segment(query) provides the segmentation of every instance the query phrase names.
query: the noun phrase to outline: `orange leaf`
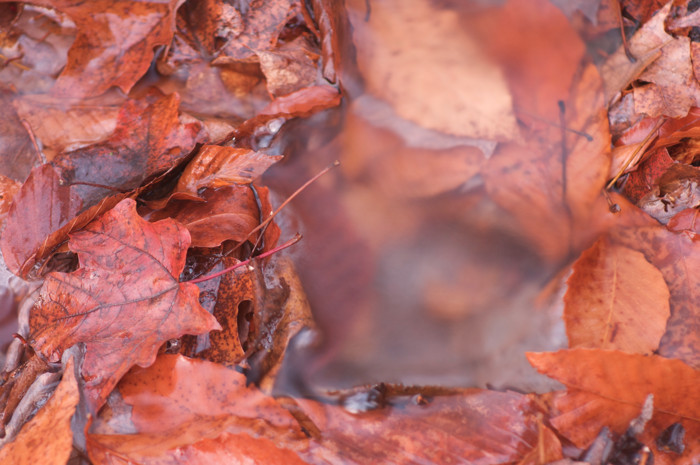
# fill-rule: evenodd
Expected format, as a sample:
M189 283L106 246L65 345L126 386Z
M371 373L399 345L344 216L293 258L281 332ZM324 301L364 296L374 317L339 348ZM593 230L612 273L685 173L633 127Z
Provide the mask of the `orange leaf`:
M660 225L647 227L615 231L611 238L613 242L642 252L648 261L660 270L667 284L670 294L670 303L671 315L667 323L667 327L658 349L658 354L670 358L677 358L696 368L700 368L700 308L697 304L700 300L700 264L700 245L685 234L672 232Z
M609 239L601 239L584 252L574 265L572 275L567 282L568 288L565 298L565 318L570 347L613 349L648 354L657 349L666 328L666 322L670 314L668 289L661 273L645 259L641 253L619 245L612 244Z
M139 434L88 434L88 451L94 462L103 463L99 460L110 455L124 457L142 463L161 463L149 461L161 456L171 457L173 461L167 463L191 463L178 461L178 457L189 457L196 463L212 463L204 460L209 458L248 459L258 463L303 463L293 451L286 448L297 445L304 449L307 440L294 418L271 397L266 396L253 386L247 387L244 374L215 363L166 354L158 357L153 365L147 368L135 368L125 376L119 385L119 390L125 402L131 406L132 420Z
M0 449L0 463L19 464L66 465L73 447L73 434L71 428L71 420L79 400L78 386L74 371L74 362L72 358L66 364L63 378L49 400L39 411L33 419L23 426L20 432L13 442L5 445Z
M700 372L678 360L613 351L584 349L573 349L550 353L527 353L530 363L539 371L565 384L569 390L557 398L554 405L561 413L551 420L558 431L571 440L579 447L588 447L603 426L608 426L618 434L624 432L632 419L638 416L648 394L654 394L654 415L646 428L643 440L649 447L656 448L655 440L661 431L673 423L680 421L686 429L686 450L680 459L672 462L666 457L664 463L695 464L700 458L700 406L698 399L697 388L700 383Z
M273 164L282 159L282 156L271 156L248 149L223 146L205 145L200 150L196 156L187 166L179 180L175 192L185 192L194 196L198 196L198 190L205 187L218 187L227 186L232 183L241 184L249 184L261 175Z
M177 281L184 266L186 252L189 245L189 233L171 219L151 224L136 215L134 200L126 199L99 219L71 237L69 247L79 255L80 269L69 274L55 272L48 275L42 287L39 299L30 313L31 345L49 360L57 361L64 350L79 342L86 343L86 354L82 369L89 406L95 411L124 373L135 364L147 366L153 363L160 344L184 334L198 334L220 328L215 319L199 305L197 286Z

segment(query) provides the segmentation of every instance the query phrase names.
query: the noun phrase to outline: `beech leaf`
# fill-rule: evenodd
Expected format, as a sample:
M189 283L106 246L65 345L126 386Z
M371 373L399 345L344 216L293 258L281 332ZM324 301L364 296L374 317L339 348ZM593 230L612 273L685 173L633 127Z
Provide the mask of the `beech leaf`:
M137 216L134 200L125 199L113 209L81 231L72 235L69 246L79 256L80 268L69 274L55 272L48 275L41 289L40 297L30 313L30 340L33 347L51 361L57 361L66 349L77 343L85 343L87 349L82 370L88 402L93 411L98 408L123 374L135 364L146 366L152 364L161 343L186 334L198 334L220 328L214 317L205 311L198 302L199 289L193 284L179 283L178 278L184 266L186 252L190 241L188 231L171 219L152 224Z
M584 252L574 265L572 274L567 283L568 289L564 298L565 306L565 318L570 347L613 349L648 354L656 350L665 331L669 313L669 292L661 272L648 262L641 253L623 246L611 244L609 239L601 239Z

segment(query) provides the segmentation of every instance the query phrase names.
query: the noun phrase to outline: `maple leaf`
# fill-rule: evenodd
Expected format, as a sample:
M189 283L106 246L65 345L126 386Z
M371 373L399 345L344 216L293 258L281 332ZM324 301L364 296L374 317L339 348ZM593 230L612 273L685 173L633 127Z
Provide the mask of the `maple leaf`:
M602 238L582 254L573 267L573 273L567 282L568 289L564 298L565 306L564 316L570 348L579 347L623 350L628 352L651 353L656 350L666 329L666 322L669 316L669 292L661 272L647 261L642 253L611 243L609 239Z
M179 99L177 95L164 96L154 92L139 99L126 101L121 107L114 132L104 141L61 154L52 163L34 169L18 193L8 213L7 228L0 239L4 259L13 273L26 277L35 263L48 254L75 229L81 227L125 197L114 197L114 191L128 191L137 187L145 180L170 169L189 153L201 136L201 125L197 123L180 123L178 116ZM28 221L28 215L37 216ZM79 212L85 217L76 218Z
M647 356L616 351L592 349L572 349L551 353L527 353L530 363L541 372L565 384L569 390L554 401L559 413L550 420L555 428L579 447L588 447L603 426L607 426L620 435L626 430L631 420L638 416L648 394L654 394L654 415L641 438L645 444L655 451L655 458L665 463L692 464L700 458L700 444L697 440L689 441L681 458L669 460L667 454L661 454L657 451L656 440L661 431L678 420L683 424L689 438L700 438L700 405L697 401L697 386L700 381L700 372L678 360L667 359L657 356Z
M81 373L86 381L85 389L91 410L97 409L124 373L135 364L146 367L153 362L160 344L184 334L198 334L220 328L215 319L199 305L197 286L177 281L184 266L186 252L190 241L188 231L170 219L151 224L136 215L134 200L127 199L81 231L72 235L68 246L79 256L80 268L69 274L55 272L48 275L41 289L40 297L30 313L30 340L33 347L49 360L56 361L66 349L77 343L86 343L86 353Z

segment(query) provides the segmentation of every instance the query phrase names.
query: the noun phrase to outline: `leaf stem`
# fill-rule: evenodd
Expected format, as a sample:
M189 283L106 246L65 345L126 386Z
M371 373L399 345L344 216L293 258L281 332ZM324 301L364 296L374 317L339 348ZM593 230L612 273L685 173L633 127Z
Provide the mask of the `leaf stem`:
M240 262L216 273L191 280L186 282L193 283L197 283L209 280L220 276L236 269L242 266L248 265L252 260L264 258L289 247L300 241L302 238L301 234L297 233L293 238L282 244L266 252L259 255Z

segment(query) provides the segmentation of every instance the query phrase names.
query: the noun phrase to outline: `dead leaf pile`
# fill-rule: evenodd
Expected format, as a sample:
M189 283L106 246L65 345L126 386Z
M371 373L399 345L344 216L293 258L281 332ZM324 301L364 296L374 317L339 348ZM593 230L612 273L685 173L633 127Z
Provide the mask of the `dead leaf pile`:
M232 1L210 0L91 1L35 0L25 3L0 1L0 247L7 269L34 290L21 299L18 335L9 346L0 378L0 459L3 463L140 464L258 463L273 464L496 464L697 464L700 460L700 141L700 4L694 0L669 2L508 0L492 6L476 1L463 9L446 2L287 0ZM489 389L408 386L386 383L322 392L299 381L300 396L275 390L279 378L296 379L285 357L319 330L292 261L272 254L296 231L282 231L273 219L272 193L258 182L265 171L281 159L301 120L334 128L307 145L326 144L342 154L346 179L381 185L381 195L418 202L469 196L479 228L517 237L549 268L569 272L562 304L568 349L526 354L532 367L565 386L546 395ZM442 314L460 315L457 305Z

